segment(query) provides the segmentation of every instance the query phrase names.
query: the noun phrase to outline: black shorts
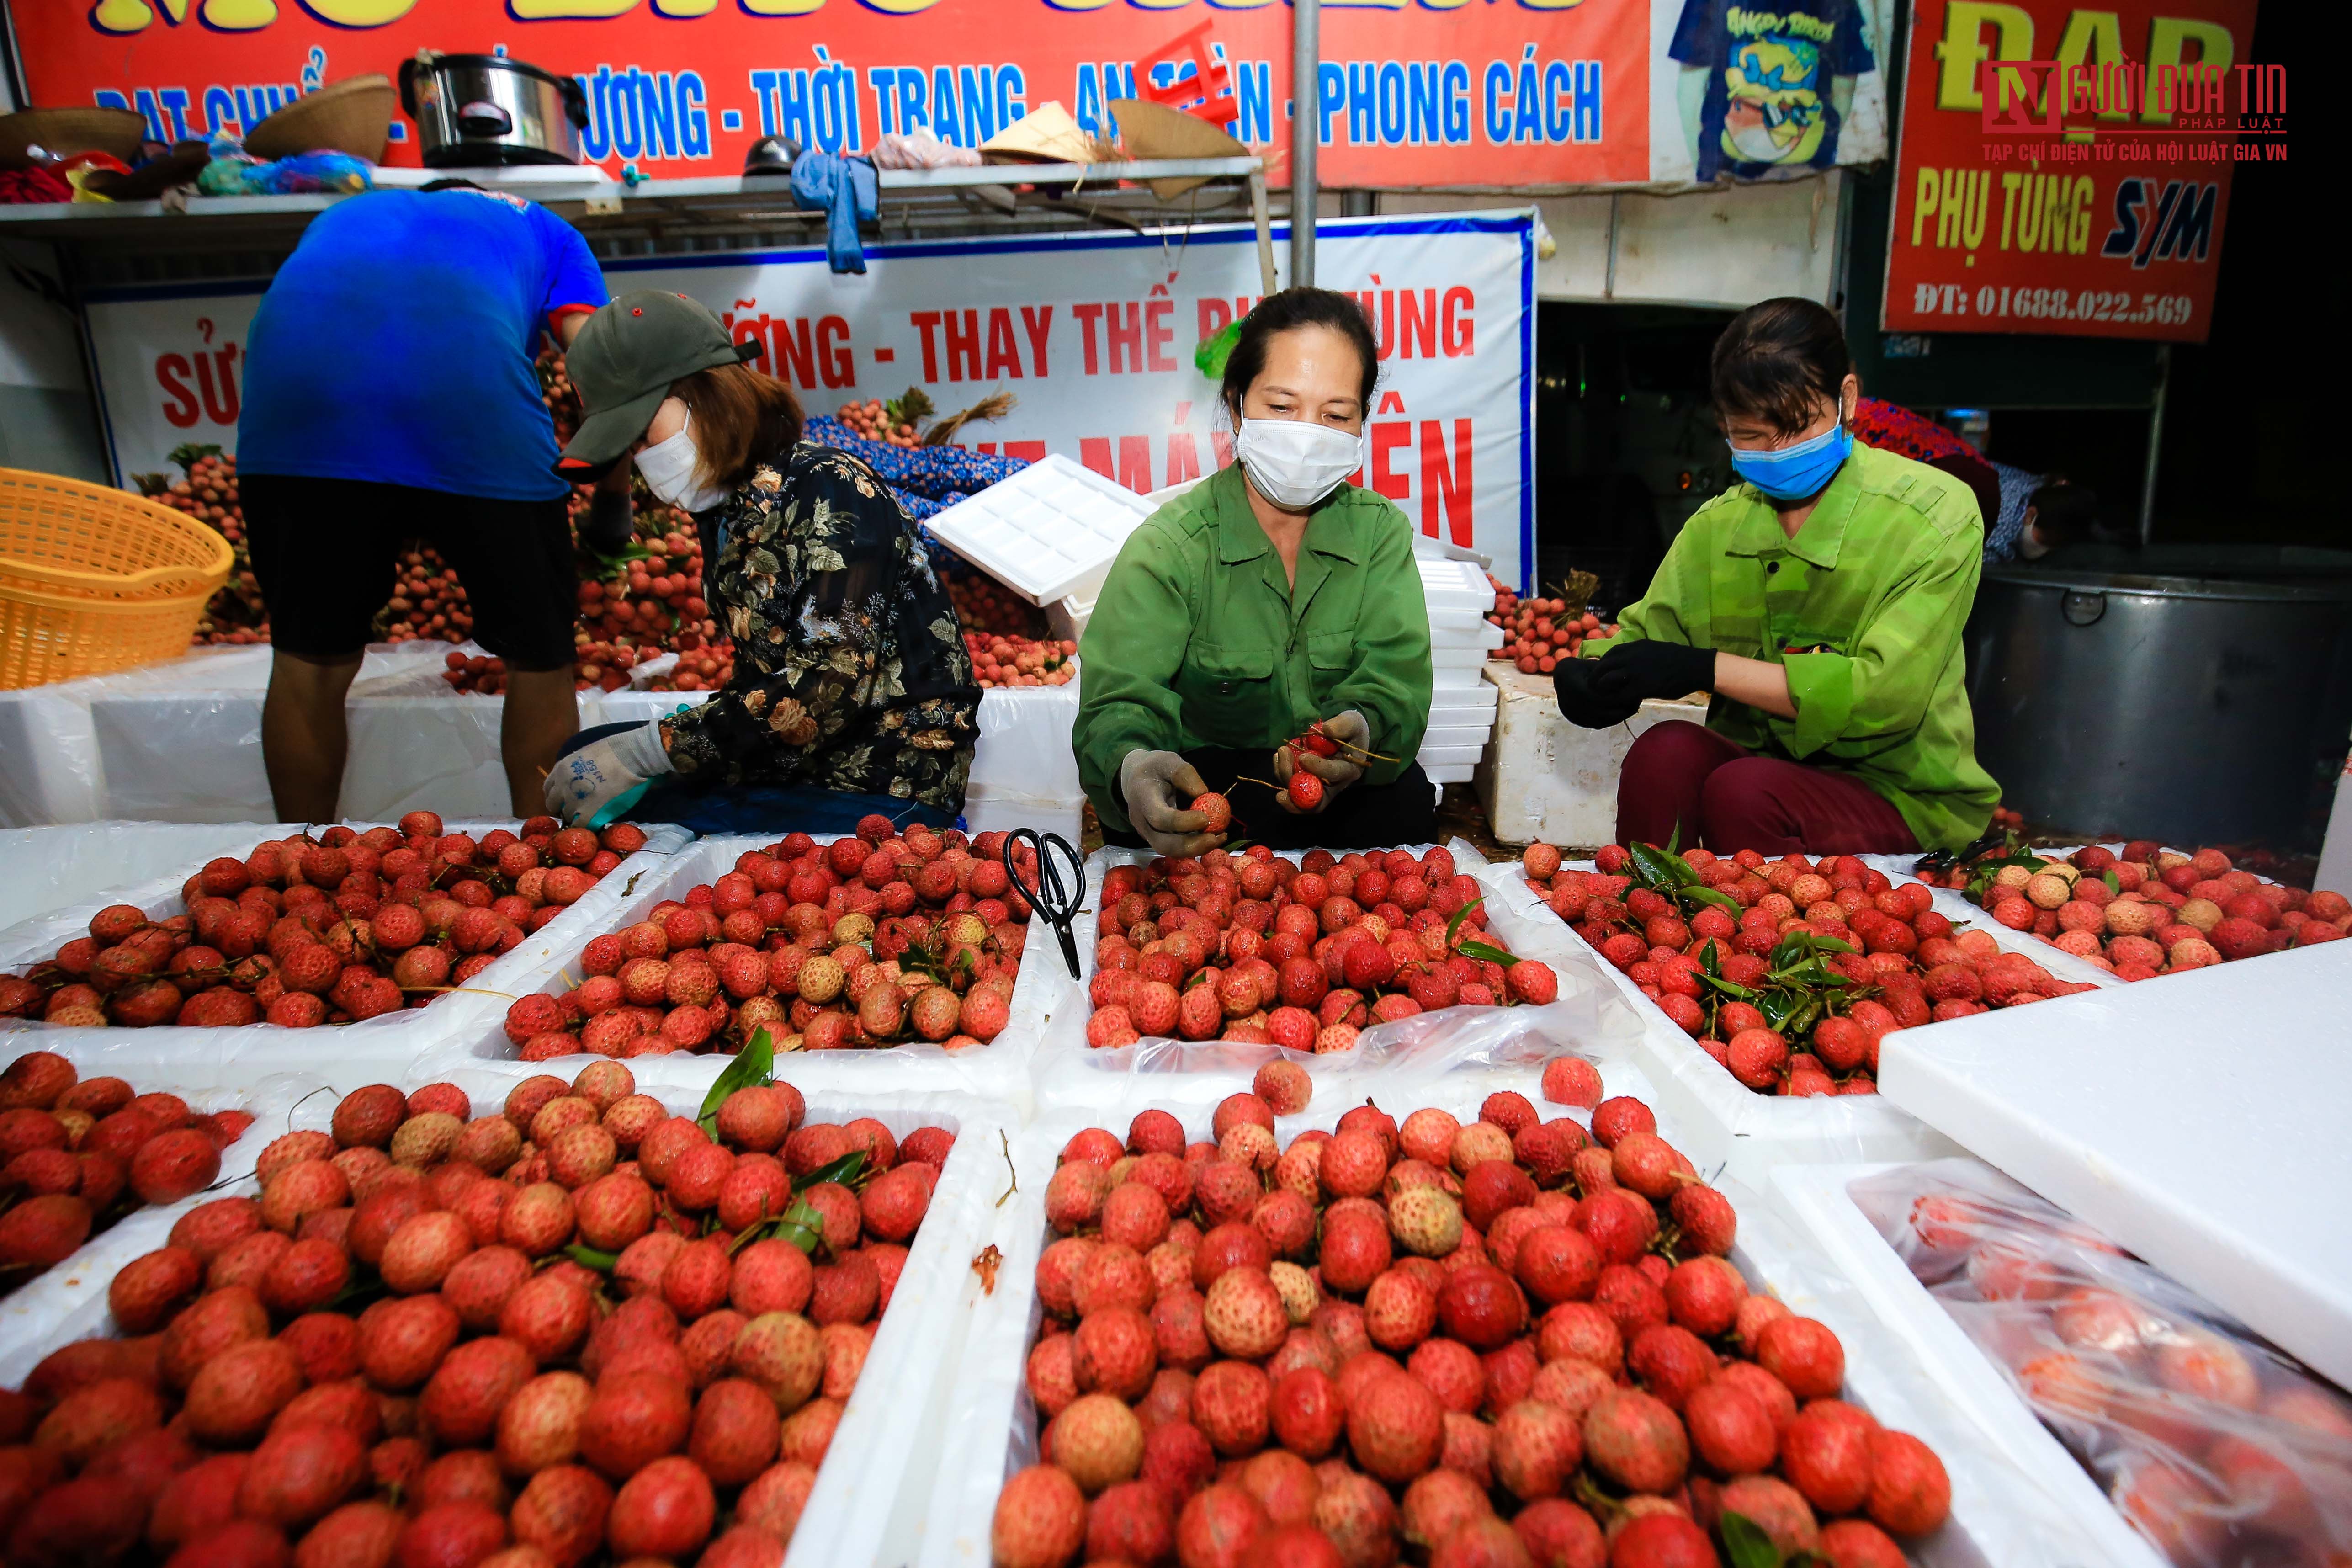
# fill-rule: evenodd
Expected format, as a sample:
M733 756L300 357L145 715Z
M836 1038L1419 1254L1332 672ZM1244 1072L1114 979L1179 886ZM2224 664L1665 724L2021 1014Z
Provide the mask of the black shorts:
M399 552L406 541L421 538L457 573L471 605L473 639L517 670L542 671L569 668L574 660L577 582L565 498L524 501L477 497L373 481L244 473L238 482L254 571L270 614L272 645L292 655L326 661L357 657L370 640L372 621L391 596Z

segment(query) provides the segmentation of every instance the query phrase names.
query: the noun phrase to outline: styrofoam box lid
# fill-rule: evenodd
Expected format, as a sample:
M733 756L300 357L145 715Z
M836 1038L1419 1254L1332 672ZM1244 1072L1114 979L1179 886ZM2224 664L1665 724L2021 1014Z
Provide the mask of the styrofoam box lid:
M1109 565L1127 537L1153 510L1150 500L1059 454L1055 453L931 517L925 525L942 542L1003 584L1041 606L1063 596Z
M2231 1313L2337 1384L2352 1385L2352 1141L2343 1136L2344 1108L2352 1105L2352 1055L2344 1050L2343 997L2352 985L2352 943L2326 943L1889 1035L1881 1060L1881 1094Z
M1461 763L1448 763L1433 766L1424 764L1423 774L1434 784L1468 783L1474 776L1475 764Z
M1465 612L1481 616L1494 608L1496 593L1485 574L1474 563L1419 556L1415 561L1422 578L1425 602L1433 618L1440 612Z

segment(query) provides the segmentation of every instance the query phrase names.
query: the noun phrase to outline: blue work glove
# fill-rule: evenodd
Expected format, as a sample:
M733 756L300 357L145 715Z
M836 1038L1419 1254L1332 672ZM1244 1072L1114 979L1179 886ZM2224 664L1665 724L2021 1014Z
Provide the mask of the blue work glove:
M601 737L559 757L545 780L544 797L549 811L569 826L604 826L622 816L641 799L653 780L674 772L656 720L626 731Z

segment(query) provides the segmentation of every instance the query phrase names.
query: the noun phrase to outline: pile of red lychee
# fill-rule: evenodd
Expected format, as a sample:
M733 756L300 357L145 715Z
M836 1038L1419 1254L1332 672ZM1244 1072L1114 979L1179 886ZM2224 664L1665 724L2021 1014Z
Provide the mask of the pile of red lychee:
M2093 989L2089 984L2059 981L2026 956L2004 952L1989 933L1959 928L1934 909L1927 888L1913 882L1899 887L1853 857L1825 856L1817 864L1793 853L1770 861L1753 849L1721 858L1699 848L1683 853L1703 888L1738 905L1738 915L1719 903L1635 885L1624 846L1602 847L1591 872L1563 866L1559 849L1538 842L1524 851L1521 868L1532 890L1742 1084L1757 1092L1792 1096L1874 1093L1880 1043L1892 1031ZM1822 952L1811 960L1839 978L1832 982L1800 961L1772 961L1792 933L1827 938L1855 950ZM1762 1004L1771 1000L1785 1023L1771 1027Z
M1454 856L1441 846L1417 857L1403 849L1340 856L1318 848L1295 862L1258 844L1244 851L1114 868L1104 878L1087 1040L1095 1047L1124 1047L1146 1037L1271 1044L1306 1052L1353 1049L1362 1028L1441 1008L1549 1003L1558 996L1558 979L1548 964L1513 957L1486 928L1476 879L1455 872Z
M176 1204L212 1184L219 1174L222 1151L243 1136L254 1118L241 1110L197 1115L177 1095L138 1091L120 1077L80 1079L73 1065L53 1052L33 1051L15 1058L0 1076L0 1295L69 1258L91 1237L142 1205Z
M738 858L733 870L654 907L642 921L590 941L582 956L583 983L567 993L524 995L508 1009L504 1031L526 1061L584 1053L623 1058L685 1052L736 1052L764 1029L777 1051L885 1046L927 1040L954 1050L989 1043L1007 1026L1030 909L1007 873L1005 835L911 826L901 833L884 817L869 815L853 834L822 846L803 832Z
M1496 606L1484 618L1506 631L1506 639L1500 647L1489 651L1488 658L1513 663L1524 673L1552 672L1559 660L1576 657L1585 641L1612 637L1619 628L1588 609L1569 615L1567 600L1557 598L1520 598L1514 591L1496 581Z
M1931 1533L1948 1513L1949 1481L1931 1449L1843 1401L1844 1352L1833 1331L1750 1289L1731 1261L1736 1214L1657 1133L1650 1110L1632 1098L1603 1099L1591 1064L1566 1058L1547 1066L1546 1098L1593 1106L1591 1131L1566 1116L1548 1122L1521 1094L1492 1094L1474 1122L1425 1108L1399 1121L1370 1103L1277 1151L1272 1109L1253 1094L1224 1100L1202 1143L1163 1110L1136 1116L1126 1139L1092 1128L1070 1140L1044 1200L1053 1239L1036 1265L1044 1325L1027 1363L1027 1384L1042 1419L1041 1463L1011 1478L997 1504L992 1538L997 1568L1058 1568L1072 1562L1387 1568L1407 1546L1434 1568L1712 1564L1725 1519L1741 1515L1787 1556L1812 1551L1838 1568L1892 1568L1904 1561L1894 1537Z
M877 1121L804 1124L803 1096L784 1084L740 1088L715 1110L715 1132L639 1093L621 1063L594 1062L572 1083L540 1076L516 1086L499 1113L471 1119L467 1095L450 1085L360 1089L336 1106L331 1131L280 1136L260 1156L260 1195L220 1198L184 1215L165 1246L122 1268L108 1289L118 1337L60 1348L1 1402L0 1536L10 1568L52 1568L142 1560L195 1564L524 1567L651 1559L773 1568L793 1531L954 1139L935 1126L897 1139Z
M421 811L362 833L343 826L258 845L246 858L213 858L183 885L184 911L156 920L133 904L109 905L50 960L21 976L0 975L0 1017L37 1017L59 1026L310 1026L352 1022L428 1004L459 986L573 903L646 841L643 829L624 822L596 832L539 816L482 836L446 832L439 815Z
M2002 864L1987 879L1963 866L1948 874L1948 884L1970 890L1996 921L2034 935L2128 982L2340 939L2352 931L2352 902L2343 893L2288 887L2233 868L2227 853L2204 847L2191 855L2161 848L2153 839L2128 843L2121 855L2093 845L2040 865Z

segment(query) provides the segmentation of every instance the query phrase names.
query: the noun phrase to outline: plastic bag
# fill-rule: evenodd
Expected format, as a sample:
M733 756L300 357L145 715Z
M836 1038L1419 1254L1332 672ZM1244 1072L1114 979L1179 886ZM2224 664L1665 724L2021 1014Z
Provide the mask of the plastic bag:
M2113 1499L2119 1511L2165 1558L2182 1568L2242 1568L2315 1563L2352 1551L2352 1403L2240 1322L2014 1182L1973 1161L1952 1160L1904 1168L1852 1183L1849 1194L1946 1311Z
M1150 861L1149 850L1104 849L1089 858L1087 869L1087 902L1072 924L1083 973L1072 982L1049 927L1033 932L1023 968L1044 967L1061 992L1034 1057L1038 1107L1080 1111L1128 1098L1147 1079L1154 1104L1209 1103L1232 1090L1230 1077L1286 1058L1304 1067L1318 1088L1360 1100L1370 1092L1391 1096L1457 1069L1533 1065L1570 1049L1599 1058L1629 1062L1641 1037L1641 1021L1620 999L1583 945L1555 921L1533 919L1488 900L1488 925L1517 954L1550 963L1559 979L1559 999L1542 1005L1445 1008L1364 1029L1354 1050L1319 1055L1267 1045L1150 1037L1129 1047L1097 1049L1087 1044L1098 896L1108 868ZM1484 863L1475 849L1458 838L1449 845L1460 872L1475 875Z

